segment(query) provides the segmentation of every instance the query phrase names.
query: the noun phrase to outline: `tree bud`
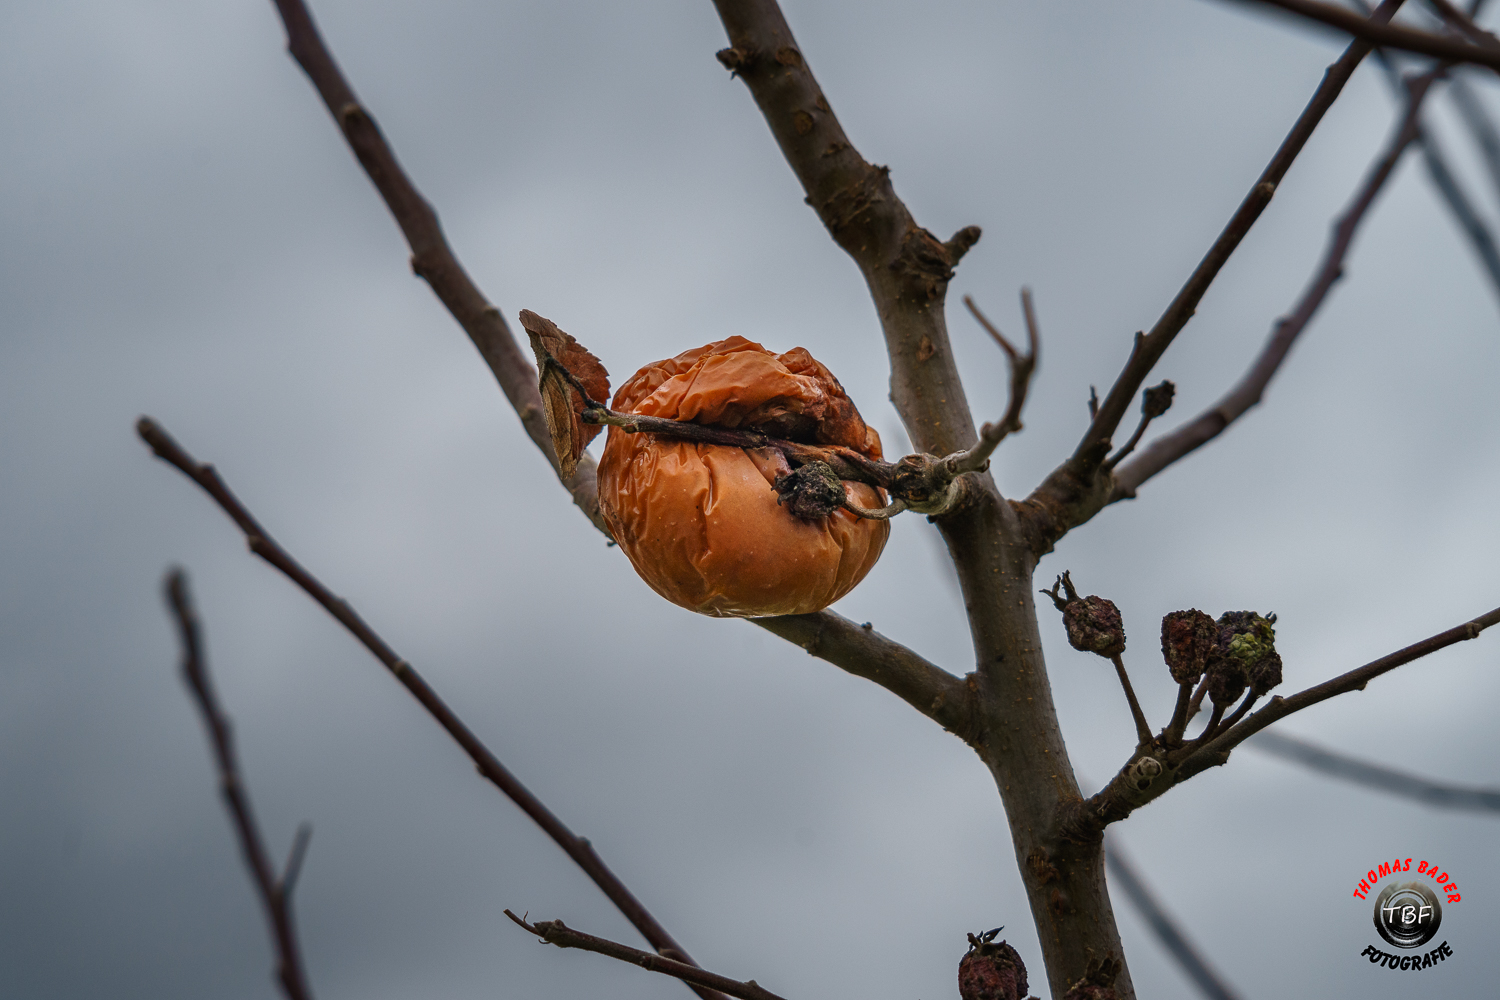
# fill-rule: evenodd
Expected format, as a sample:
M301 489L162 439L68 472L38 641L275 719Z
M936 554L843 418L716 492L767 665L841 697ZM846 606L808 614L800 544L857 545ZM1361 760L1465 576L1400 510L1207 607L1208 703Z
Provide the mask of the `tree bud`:
M1147 419L1153 419L1166 413L1170 407L1175 393L1175 384L1168 379L1155 386L1146 389L1143 394L1142 408L1143 414Z

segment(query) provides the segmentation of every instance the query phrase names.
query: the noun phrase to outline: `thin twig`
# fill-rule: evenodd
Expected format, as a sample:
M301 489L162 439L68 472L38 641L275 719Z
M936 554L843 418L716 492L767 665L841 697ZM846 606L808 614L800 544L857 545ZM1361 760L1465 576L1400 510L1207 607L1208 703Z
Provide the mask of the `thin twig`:
M1449 36L1420 31L1393 24L1372 22L1351 11L1319 0L1255 0L1265 5L1276 7L1305 18L1323 23L1371 44L1427 55L1454 64L1469 63L1500 71L1500 46L1472 44Z
M1358 192L1336 223L1320 266L1292 313L1277 322L1265 347L1237 384L1214 405L1186 423L1152 442L1131 460L1115 470L1115 481L1110 502L1133 497L1141 484L1221 434L1233 422L1263 399L1263 392L1342 274L1344 262L1360 225L1405 152L1418 136L1421 105L1436 78L1430 73L1411 81L1407 105L1389 142L1367 172Z
M1117 838L1107 834L1105 842L1105 860L1110 875L1120 886L1162 944L1192 980L1202 994L1210 1000L1238 1000L1238 995L1213 972L1179 927L1157 900L1133 864L1121 850Z
M1191 683L1184 683L1179 685L1179 692L1170 721L1163 733L1163 744L1169 748L1180 744L1183 732L1189 719L1188 710L1193 691Z
M980 430L979 439L972 448L947 457L945 461L953 476L969 472L981 472L988 468L989 458L1006 436L1022 429L1021 417L1032 376L1037 366L1040 338L1029 289L1022 288L1021 297L1028 333L1028 349L1024 354L1018 351L985 316L970 296L965 295L962 300L976 320L996 341L1006 353L1010 371L1009 402L1004 416L998 423L985 423Z
M645 969L682 980L697 989L708 989L743 1000L784 1000L777 995L761 987L753 980L742 982L678 961L569 928L560 920L530 923L507 908L504 913L514 922L546 943L562 948L574 948L596 953L639 966Z
M1105 461L1104 467L1111 470L1132 453L1153 420L1162 415L1169 409L1175 392L1175 384L1168 380L1143 391L1142 416L1134 432L1121 449Z
M282 572L329 612L367 648L417 700L473 760L480 773L525 812L575 861L656 950L691 965L691 958L602 861L586 839L576 836L533 794L514 777L415 670L364 621L348 602L336 596L272 539L243 504L232 493L211 465L200 464L160 427L147 417L138 422L138 433L151 446L156 455L179 469L208 493L243 531L251 551ZM716 993L697 989L704 1000L717 1000ZM264 865L269 880L269 862Z
M290 901L291 890L307 844L307 826L300 828L291 852L297 867L289 862L284 877L277 878L252 810L248 788L240 774L230 721L218 703L210 678L202 644L201 630L183 569L173 569L165 579L164 590L179 631L182 648L182 673L208 730L218 772L220 788L232 818L245 861L259 895L271 932L277 956L277 980L289 1000L311 1000L312 994L306 977Z
M278 888L283 895L289 898L293 892L309 847L312 834L312 824L303 822L297 829L292 846L289 850L287 860L277 881Z
M1473 788L1437 782L1334 752L1272 729L1259 732L1245 741L1245 745L1297 763L1328 775L1415 800L1431 806L1455 809L1500 812L1500 789Z
M1117 654L1112 659L1129 704L1137 731L1139 744L1143 745L1151 743L1153 739L1151 728L1137 699L1121 657Z
M1357 38L1325 73L1324 79L1239 208L1150 332L1138 340L1126 365L1111 388L1075 452L1075 459L1090 454L1095 444L1111 439L1132 399L1166 349L1191 318L1215 277L1269 204L1281 180L1345 85L1356 67L1371 50L1371 43ZM1382 25L1393 16L1403 0L1385 0L1368 23Z

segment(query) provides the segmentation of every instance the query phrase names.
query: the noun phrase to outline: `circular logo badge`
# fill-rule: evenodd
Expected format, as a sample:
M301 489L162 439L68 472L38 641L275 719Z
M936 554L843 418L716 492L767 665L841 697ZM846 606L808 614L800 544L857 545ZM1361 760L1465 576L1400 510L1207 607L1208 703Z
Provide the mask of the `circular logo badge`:
M1417 948L1429 941L1436 934L1441 922L1442 912L1436 893L1427 885L1417 881L1388 885L1376 898L1374 908L1374 926L1384 940L1395 947L1406 949Z

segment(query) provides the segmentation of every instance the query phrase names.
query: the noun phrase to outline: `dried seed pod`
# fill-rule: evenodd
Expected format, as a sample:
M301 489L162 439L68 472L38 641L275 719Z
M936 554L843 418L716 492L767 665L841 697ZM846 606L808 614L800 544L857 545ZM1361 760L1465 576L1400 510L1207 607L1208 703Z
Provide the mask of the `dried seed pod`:
M1216 623L1210 616L1196 609L1171 612L1162 619L1161 646L1163 655L1173 678L1179 684L1195 684L1202 676L1217 640L1218 631Z
M1075 649L1094 653L1105 658L1112 658L1124 653L1126 641L1121 614L1113 602L1098 596L1089 596L1080 600L1070 601L1064 609L1064 623L1070 643Z
M993 941L1003 927L978 935L968 934L969 950L961 959L958 975L961 1000L1024 1000L1028 992L1028 981L1025 967L1016 950L1004 941Z
M1058 610L1062 611L1066 631L1072 648L1113 659L1123 653L1126 641L1120 612L1113 602L1097 596L1079 597L1069 572L1065 571L1050 588L1039 591L1051 597Z

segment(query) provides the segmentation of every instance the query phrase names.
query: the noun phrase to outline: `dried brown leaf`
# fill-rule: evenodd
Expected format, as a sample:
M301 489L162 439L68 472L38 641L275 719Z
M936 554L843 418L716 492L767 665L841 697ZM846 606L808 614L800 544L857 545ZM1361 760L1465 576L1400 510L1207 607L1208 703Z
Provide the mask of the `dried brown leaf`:
M601 425L584 423L580 417L586 408L583 396L577 388L580 384L590 400L606 404L609 397L608 373L600 361L572 337L549 320L529 310L521 310L520 320L528 335L537 363L545 419L551 433L560 474L564 478L571 476L588 444L602 429Z

